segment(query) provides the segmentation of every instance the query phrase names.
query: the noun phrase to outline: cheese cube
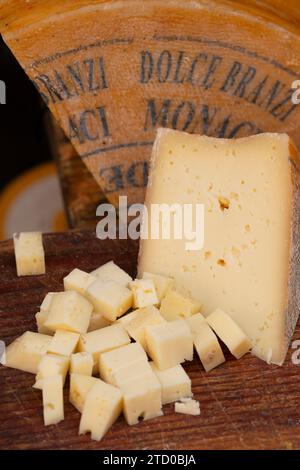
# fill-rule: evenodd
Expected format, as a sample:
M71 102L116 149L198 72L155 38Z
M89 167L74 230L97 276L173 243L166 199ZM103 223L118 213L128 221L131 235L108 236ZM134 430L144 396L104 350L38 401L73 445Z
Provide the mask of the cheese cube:
M117 385L114 376L119 369L125 369L133 363L135 364L140 361L144 362L146 364L148 363L148 359L145 352L139 343L132 343L116 349L100 354L99 361L99 370L100 376L104 381L113 385Z
M195 416L200 415L200 405L198 401L191 399L188 399L184 400L179 401L181 402L176 402L175 405L175 413L179 413L184 414L191 415Z
M175 401L185 397L192 397L191 381L181 365L178 365L164 370L160 370L156 367L154 363L151 364L152 369L159 381L161 385L162 391L162 404L167 404Z
M151 370L143 375L124 382L119 386L123 394L123 411L127 424L132 425L137 424L140 417L144 420L152 419L163 414L162 409L161 386L155 374Z
M45 274L46 270L45 265L45 257L43 245L41 232L25 232L18 234L14 234L13 237L15 256L17 271L17 275L20 276L36 275Z
M175 320L175 321L163 323L156 325L147 326L145 329L145 334L148 353L157 367L162 370L172 367L187 360L189 361L193 359L193 338L188 326L184 320Z
M72 291L76 291L80 293L81 295L85 295L86 289L96 280L96 276L94 276L79 269L76 268L70 272L63 280L64 286L65 291L71 290Z
M91 438L99 442L119 416L122 410L122 394L119 389L103 382L99 379L96 384L92 386L86 397L83 408L80 423L79 434L84 434L91 431Z
M71 373L70 376L70 382L69 401L81 414L85 400L88 393L94 384L95 385L99 379L90 376Z
M80 353L72 354L71 356L70 369L70 373L72 373L91 376L92 375L93 365L93 357L91 353L83 352L78 352Z
M125 315L124 315L116 320L116 324L117 323L121 324L124 328L137 316L140 311L141 310L137 309L129 313Z
M40 306L40 312L47 312L48 314L51 304L51 303L54 297L55 296L59 294L59 292L51 292L47 293L43 300L41 305Z
M43 405L44 423L46 426L56 424L64 419L63 387L63 380L62 375L55 375L43 379L43 386L42 391L43 401Z
M221 347L217 338L215 334L208 324L203 316L199 312L199 314L194 315L186 320L190 328L193 335L194 343L195 348L201 361L204 368L207 372L211 370L221 364L225 362L225 359Z
M134 379L137 379L153 372L151 368L150 363L148 360L146 362L144 358L139 358L136 362L132 362L125 367L117 369L112 375L114 384L120 388L121 388L123 384Z
M103 353L130 343L130 339L128 335L122 326L118 324L115 324L110 326L84 334L80 337L78 349L85 352L91 353L93 356L94 364L94 368L93 373L97 372L98 366L99 357L100 353Z
M290 138L286 134L266 133L238 139L221 139L184 133L167 129L159 129L155 142L149 179L152 184L148 186L145 203L150 218L152 204L190 204L195 215L197 203L205 206L205 233L203 249L198 250L202 243L201 230L188 249L186 244L191 242L185 238L165 240L144 237L141 241L138 272L156 272L175 278L175 288L183 288L194 298L202 303L201 311L205 317L218 308L227 312L251 340L253 354L268 362L282 365L299 316L297 304L300 269L298 250L300 212L297 208L300 190L299 156Z
M169 290L166 295L161 302L160 313L166 320L170 321L182 318L186 318L200 311L201 305L199 302L194 301L178 292L174 290Z
M91 315L90 321L88 329L88 332L100 329L110 325L111 323L100 313L93 311Z
M125 327L125 328L128 333L135 341L139 342L147 353L147 348L145 336L145 327L149 325L159 324L165 322L164 318L161 316L157 308L153 306L146 307L136 310L137 314Z
M85 333L88 328L93 308L90 302L77 292L75 291L68 291L66 292L62 292L53 297L50 307L47 319L44 325L48 328L54 331L58 329L66 330L79 333Z
M128 287L129 282L133 279L123 270L119 267L112 261L111 261L101 266L97 269L91 272L92 275L103 281L113 281L120 285L125 286L123 287Z
M35 315L36 322L37 326L38 333L44 334L52 336L55 333L44 325L47 318L48 314L47 310L42 312L37 312Z
M133 294L133 308L142 308L153 305L157 305L159 302L155 288L153 280L149 279L136 279L129 284Z
M88 287L86 293L87 297L93 305L96 311L101 312L106 319L112 322L122 315L131 308L133 299L131 291L125 287L113 281L103 281L98 279Z
M156 292L159 302L164 298L168 291L169 290L173 287L174 283L174 279L162 275L145 272L144 271L142 278L145 279L149 279L153 280Z
M67 373L69 369L70 361L68 357L64 356L60 356L53 354L45 354L42 358L38 366L38 371L36 377L36 381L32 388L41 389L43 388L43 380L47 377L55 376L57 375L61 375L63 380L62 384L64 385Z
M230 351L235 357L237 359L241 358L245 354L250 351L251 347L251 343L245 334L237 324L236 324L231 317L220 309L217 309L207 317L206 321L219 337L223 341Z
M45 335L38 333L28 331L16 339L6 348L5 361L3 365L31 373L37 374L40 361L47 352L49 346L52 339L51 336Z
M48 353L56 354L69 357L73 354L77 347L80 336L78 333L62 330L56 330L56 331L48 347Z

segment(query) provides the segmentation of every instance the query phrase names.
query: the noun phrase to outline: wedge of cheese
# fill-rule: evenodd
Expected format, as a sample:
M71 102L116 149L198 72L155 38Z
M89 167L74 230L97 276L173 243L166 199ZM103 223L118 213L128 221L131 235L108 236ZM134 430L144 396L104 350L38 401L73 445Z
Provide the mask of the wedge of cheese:
M282 364L299 315L299 292L296 287L300 280L299 245L300 188L299 169L299 157L287 134L271 133L233 140L217 139L164 129L159 129L154 147L150 175L146 198L146 206L150 218L152 204L191 204L194 210L197 204L204 204L204 245L202 249L187 251L185 239L142 239L139 258L139 273L156 272L175 278L175 288L184 287L192 297L202 302L201 312L206 316L219 307L228 313L250 339L253 354L268 362Z

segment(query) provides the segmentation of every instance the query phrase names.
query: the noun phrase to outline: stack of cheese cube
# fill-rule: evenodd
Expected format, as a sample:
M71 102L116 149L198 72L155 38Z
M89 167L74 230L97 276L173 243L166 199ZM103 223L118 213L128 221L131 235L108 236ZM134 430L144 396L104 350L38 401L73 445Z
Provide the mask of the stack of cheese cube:
M6 351L6 365L35 374L34 388L42 390L45 425L55 424L64 419L63 389L68 371L70 372L70 401L81 414L79 434L90 432L93 439L100 440L122 412L129 426L138 423L140 418L146 420L162 415L162 404L179 401L175 405L175 411L190 414L200 414L199 403L192 399L191 381L180 363L192 360L194 346L206 371L210 370L225 361L216 334L222 339L237 359L250 349L250 343L238 326L222 310L214 311L206 320L200 313L201 305L174 289L172 279L156 274L144 273L141 279L132 280L130 276L112 261L110 261L89 274L77 268L64 278L64 292L47 293L36 316L38 333L27 332L10 344Z

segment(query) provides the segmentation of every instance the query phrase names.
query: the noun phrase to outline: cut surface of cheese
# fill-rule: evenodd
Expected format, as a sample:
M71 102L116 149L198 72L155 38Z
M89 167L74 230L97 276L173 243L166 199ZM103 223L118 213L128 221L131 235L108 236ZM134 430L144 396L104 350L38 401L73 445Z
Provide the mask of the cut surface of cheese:
M15 256L17 271L18 276L22 276L35 275L45 274L46 270L45 263L45 256L42 239L42 232L23 232L18 234L14 234L13 237Z
M48 351L49 353L61 355L69 357L73 354L77 347L80 336L78 333L62 330L56 330L56 331L48 347Z
M94 384L96 384L99 379L90 376L78 374L70 373L70 380L69 401L81 414L83 407L87 394L90 390Z
M205 370L208 372L219 365L225 362L225 358L217 337L203 316L199 313L188 318L186 320L190 328L193 335L194 345L198 355Z
M71 290L76 291L83 295L85 295L86 289L96 280L96 276L94 276L88 273L77 268L76 268L70 272L63 280L65 290Z
M118 266L112 261L109 262L101 266L95 270L91 272L91 275L95 276L103 281L113 281L127 288L132 279L123 269Z
M46 354L53 337L38 333L28 331L14 340L6 349L5 362L3 365L31 373L37 374L38 370L38 366L42 357Z
M86 333L89 325L93 307L91 303L84 297L76 291L67 291L59 293L53 297L50 306L48 315L46 320L44 326L55 331L58 329L79 333Z
M106 319L112 322L125 313L132 307L133 296L131 291L126 287L115 282L116 281L98 279L87 288L86 293L87 297L93 305L96 311L101 312Z
M146 272L144 272L142 278L145 279L149 279L153 280L159 302L164 298L169 289L171 289L174 283L173 279L159 274L155 274Z
M143 308L141 308L135 311L137 314L130 322L125 325L125 328L131 338L140 343L140 344L147 353L147 347L145 335L145 330L146 326L164 323L165 319L161 316L159 311L154 305Z
M122 410L122 394L119 389L100 380L98 380L96 384L94 384L87 394L83 407L80 424L79 434L84 434L91 431L91 438L98 441L102 438L119 416Z
M219 307L226 311L250 339L253 353L262 359L278 364L282 364L299 315L299 291L296 286L300 279L299 246L300 187L299 170L299 157L287 134L261 134L246 138L227 140L195 135L164 129L159 129L153 151L151 168L146 198L146 206L149 212L152 204L197 204L204 204L205 209L204 224L204 245L201 251L187 251L185 244L186 240L142 239L139 258L139 272L158 272L175 278L175 287L183 286L196 299L202 302L201 312L206 316Z
M162 403L165 404L171 403L183 398L192 396L191 381L181 365L178 365L164 370L160 370L156 367L154 363L150 363L153 371L157 377L161 385L162 389Z
M149 355L157 367L162 370L178 365L186 360L189 361L193 359L193 338L187 323L183 320L176 320L171 322L167 322L159 324L146 326L145 330L145 334L147 349Z
M49 335L53 336L54 332L55 331L51 330L45 326L46 318L47 320L48 312L46 311L39 311L41 312L37 312L35 316L37 327L38 333Z
M42 389L43 385L43 380L47 377L55 376L57 375L61 375L63 380L62 385L64 386L65 381L67 373L69 369L70 361L67 356L61 356L54 354L47 353L43 356L38 366L38 372L36 376L36 381L32 388Z
M91 315L89 324L88 328L88 332L100 329L105 327L110 326L111 322L108 321L102 314L103 313L98 313L93 311Z
M64 419L64 413L63 390L63 379L61 375L55 375L43 379L43 386L42 391L43 401L43 405L44 423L46 426L56 424Z
M192 315L200 311L201 305L200 303L193 300L174 290L169 290L163 299L161 303L160 310L161 315L167 320L170 321L182 318L190 317Z
M180 402L176 402L175 405L175 413L179 413L184 414L191 415L195 416L200 415L200 406L199 402L190 398L186 399L181 399Z
M249 340L245 334L241 329L232 319L232 318L220 309L217 309L209 315L206 320L209 325L219 337L226 345L232 354L238 359L248 352L251 348L251 344Z
M84 352L80 352L71 355L70 364L70 373L74 373L84 375L90 376L92 375L93 367L93 357L91 353Z
M136 279L129 284L131 290L133 294L133 304L134 308L142 308L153 305L157 305L159 302L154 283L153 279Z

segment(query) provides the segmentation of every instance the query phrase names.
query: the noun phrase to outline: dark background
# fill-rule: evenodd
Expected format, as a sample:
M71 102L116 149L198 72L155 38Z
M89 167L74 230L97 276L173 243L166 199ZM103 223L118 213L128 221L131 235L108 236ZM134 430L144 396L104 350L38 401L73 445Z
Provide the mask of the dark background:
M5 187L5 185L15 177L26 170L51 159L48 143L44 126L45 117L47 110L36 90L0 36L0 80L4 81L6 85L6 105L0 106L0 134L1 150L0 191Z

